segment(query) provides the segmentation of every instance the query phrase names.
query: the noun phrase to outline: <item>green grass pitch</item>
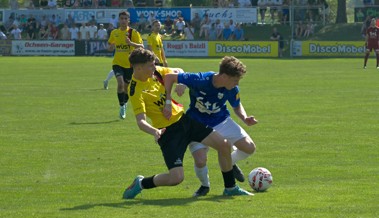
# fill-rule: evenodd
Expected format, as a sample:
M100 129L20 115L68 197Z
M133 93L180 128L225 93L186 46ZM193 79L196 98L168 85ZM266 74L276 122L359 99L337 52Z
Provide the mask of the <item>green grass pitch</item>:
M274 184L267 192L259 193L252 197L222 197L223 185L215 151L210 150L208 163L210 170L211 190L208 196L196 200L190 196L200 185L193 171L193 160L188 151L185 157L185 181L177 186L145 190L133 200L127 201L120 199L124 190L139 173L146 176L167 171L160 151L152 136L145 134L137 128L133 114L129 107L126 120L119 120L115 78L111 80L109 90L103 90L102 82L111 68L111 58L99 57L0 57L0 217L10 218L17 217L110 217L147 218L154 217L181 218L204 217L289 217L379 217L379 70L374 69L375 59L370 59L366 70L362 70L363 58L355 59L241 59L247 66L248 72L240 82L241 98L246 111L258 118L259 124L248 128L236 119L252 137L257 146L256 153L251 157L238 163L246 175L254 168L260 166L268 169L273 173ZM189 59L169 58L169 65L191 72L217 70L220 59ZM188 106L188 94L178 100ZM246 182L238 185L250 190Z

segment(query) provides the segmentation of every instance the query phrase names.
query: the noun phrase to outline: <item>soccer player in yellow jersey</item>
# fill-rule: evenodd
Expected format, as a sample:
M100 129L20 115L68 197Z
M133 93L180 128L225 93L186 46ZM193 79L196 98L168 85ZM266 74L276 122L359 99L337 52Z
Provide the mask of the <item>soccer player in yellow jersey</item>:
M167 67L168 66L167 61L165 54L163 45L162 41L162 37L159 32L161 28L161 24L159 20L154 20L152 24L152 32L148 35L147 40L148 49L151 51L153 51L156 56L157 56L156 65Z
M189 142L195 141L214 148L218 151L219 164L223 175L225 189L223 194L228 196L235 195L254 195L236 186L232 168L232 163L230 151L230 143L211 128L191 118L185 114L182 106L170 99L166 99L166 91L162 81L166 74L174 72L183 72L183 70L156 66L154 53L149 50L141 48L137 48L130 54L129 61L133 66L134 72L128 92L138 126L141 130L153 136L160 147L169 172L154 175L149 177L137 176L131 185L124 192L123 199L132 199L144 189L149 189L161 186L174 186L179 184L184 180L183 162L183 158ZM169 116L163 114L163 109L166 104L172 107ZM152 125L148 121L147 117L151 120Z
M138 31L134 30L129 27L130 14L125 11L119 12L119 28L112 31L108 40L109 50L114 52L114 58L112 64L112 69L116 77L118 85L117 88L117 94L119 102L120 108L120 118L125 119L126 115L126 105L128 100L127 89L131 79L133 73L133 69L130 64L128 58L131 52L136 48L143 48L143 41Z

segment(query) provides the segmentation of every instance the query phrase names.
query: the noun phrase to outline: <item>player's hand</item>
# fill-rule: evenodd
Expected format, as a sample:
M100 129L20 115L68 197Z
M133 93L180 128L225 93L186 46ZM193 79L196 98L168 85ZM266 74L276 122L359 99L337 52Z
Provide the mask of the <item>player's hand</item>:
M113 51L115 49L115 45L114 44L110 44L108 48L108 51Z
M248 116L250 117L246 117L244 121L245 124L249 126L251 126L257 124L258 122L255 118L254 116Z
M163 112L164 117L168 120L169 120L172 115L172 108L171 104L165 104L165 108L164 106L162 113Z
M158 142L158 141L162 135L163 135L166 130L166 128L162 128L162 129L157 130L154 135L155 141L157 144Z
M131 44L131 41L127 35L125 38L125 41L128 46L129 45Z
M177 84L175 90L174 90L177 94L180 98L184 93L186 88L187 88L186 85L182 84Z

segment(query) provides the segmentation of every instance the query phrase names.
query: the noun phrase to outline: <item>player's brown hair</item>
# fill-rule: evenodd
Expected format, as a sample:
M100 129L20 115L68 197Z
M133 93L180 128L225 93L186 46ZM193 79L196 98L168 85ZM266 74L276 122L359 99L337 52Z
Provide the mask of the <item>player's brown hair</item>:
M243 76L246 72L246 66L239 60L233 56L225 56L222 60L219 67L219 73L221 74L225 74L232 77L239 77Z
M123 15L129 16L127 17L130 18L130 13L126 11L122 11L119 13L119 17Z
M141 64L145 64L145 63L154 61L155 59L155 54L151 51L147 49L141 48L137 48L133 50L129 57L129 61L131 65Z

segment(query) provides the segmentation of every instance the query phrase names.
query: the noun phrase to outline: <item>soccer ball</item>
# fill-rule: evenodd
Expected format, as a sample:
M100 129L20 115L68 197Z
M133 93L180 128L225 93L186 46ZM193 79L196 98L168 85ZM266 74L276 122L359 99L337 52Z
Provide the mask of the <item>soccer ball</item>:
M258 192L264 191L266 190L272 185L273 179L270 171L265 168L261 167L254 168L249 174L248 180L251 187L251 188Z

